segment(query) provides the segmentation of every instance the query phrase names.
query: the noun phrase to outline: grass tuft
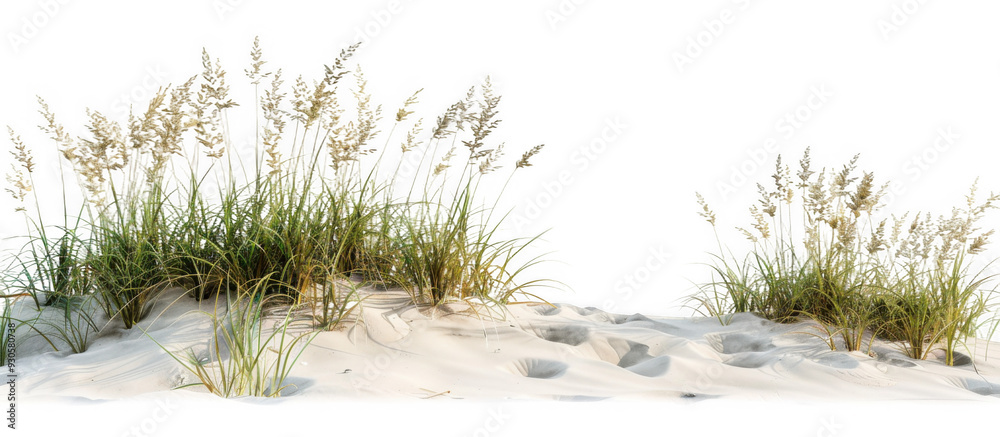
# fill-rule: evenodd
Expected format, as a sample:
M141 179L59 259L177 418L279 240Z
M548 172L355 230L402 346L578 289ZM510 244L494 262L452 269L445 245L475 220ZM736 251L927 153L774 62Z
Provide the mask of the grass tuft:
M932 219L930 214L877 219L886 185L878 186L872 173L857 174L857 155L838 171L812 171L808 148L794 176L778 157L771 187L758 185L760 200L750 208L752 230L737 228L753 244L750 253L742 260L724 250L716 227L716 217L702 196L697 195L702 217L715 229L719 251L710 267L714 277L692 298L700 310L726 323L734 312L752 312L781 323L809 319L819 322L821 335L832 349L862 350L865 338L878 337L901 343L901 348L912 358L926 359L933 349L944 350L947 365L954 365L954 352L988 320L994 306L987 285L993 276L971 270L971 258L982 252L993 231L979 229L978 224L1000 198L995 193L980 202L974 184L963 207L954 208L951 215Z

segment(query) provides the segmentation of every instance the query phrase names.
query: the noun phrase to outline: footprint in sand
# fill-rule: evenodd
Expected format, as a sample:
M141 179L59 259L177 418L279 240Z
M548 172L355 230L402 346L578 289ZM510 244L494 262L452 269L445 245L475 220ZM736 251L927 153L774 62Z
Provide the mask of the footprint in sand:
M659 356L625 368L629 371L636 374L647 377L657 377L666 374L670 367L670 356Z
M980 395L987 396L1000 397L1000 385L991 383L985 380L978 378L956 378L951 380L952 383L959 387Z
M540 338L551 342L555 342L565 344L572 346L577 346L587 341L590 337L590 330L584 326L566 325L561 326L550 326L534 329L535 334Z
M616 320L616 323L622 325L626 325L638 327L655 330L663 333L670 334L678 332L680 330L677 326L667 323L651 319L648 317L638 313L625 317L623 316Z
M624 368L628 368L653 358L649 353L649 346L647 345L626 340L627 350L624 354L621 355L617 366Z
M584 308L575 308L575 311L580 315L594 322L602 324L621 324L626 320L627 316L624 315L607 312L594 307L588 307Z
M534 309L537 314L544 316L551 316L559 314L562 310L560 306L556 305L557 306L547 305L540 305L534 308Z
M724 333L722 334L710 334L705 336L705 338L711 346L719 352L725 354L734 354L750 352L761 352L768 351L775 348L770 338L756 336L740 333Z
M521 359L507 364L507 370L513 374L536 379L550 379L557 378L563 375L569 367L566 364L561 362L541 359Z
M661 376L667 372L670 362L670 358L666 356L662 356L656 357L650 354L650 346L646 344L619 338L612 338L607 340L608 345L614 350L614 355L603 359L604 360L626 370L639 375L649 377ZM614 361L614 357L617 357L617 362Z
M969 356L959 352L955 351L953 356L954 362L953 366L956 367L971 365L973 362ZM932 355L938 359L944 361L946 356L945 350L937 349L932 351Z
M969 365L973 364L973 360L967 355L958 352L954 352L954 366L956 367Z
M735 367L750 369L755 369L767 366L772 364L778 360L773 354L762 352L749 352L747 353L739 353L729 358L722 361L724 364Z

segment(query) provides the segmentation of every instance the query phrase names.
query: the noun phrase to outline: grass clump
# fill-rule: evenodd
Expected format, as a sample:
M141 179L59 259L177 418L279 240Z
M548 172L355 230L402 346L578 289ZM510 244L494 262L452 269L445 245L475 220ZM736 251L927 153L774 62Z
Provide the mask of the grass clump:
M417 303L435 305L459 299L504 304L542 282L517 282L516 277L539 260L519 261L534 238L503 240L496 236L503 219L493 220L493 209L480 199L479 184L501 166L504 144L492 144L491 135L499 127L499 97L488 80L445 110L431 130L413 116L421 90L408 97L394 114L388 134L382 135L383 106L375 104L362 69L348 65L358 46L346 47L313 81L299 75L288 88L282 70L268 71L259 42L255 39L246 76L255 91L251 106L254 144L252 157L233 145L230 120L240 106L230 95L230 78L219 60L202 51L201 71L180 84L165 87L123 121L87 109L87 123L79 137L69 133L41 98L42 131L54 142L65 166L71 168L81 196L67 196L69 184L63 181L63 219L60 227L45 223L32 177L35 170L31 150L10 130L16 162L8 190L28 224L28 241L5 272L13 291L32 296L38 309L51 305L63 310L65 322L52 326L77 352L85 351L90 334L100 331L90 308L99 308L111 322L131 329L147 317L161 290L182 286L197 300L225 302L227 312L212 314L216 328L228 327L209 356L183 362L214 393L225 395L278 395L291 360L283 355L277 370L260 358L265 343L284 342L290 318L279 319L276 331L263 336L266 307L278 301L297 312L308 307L313 329L333 329L362 301L356 289L370 283L406 288ZM412 175L400 176L400 164L419 153L419 165ZM541 145L524 152L511 173L527 167ZM304 341L295 335L286 346Z
M475 205L476 193L483 177L499 169L498 161L503 154L503 145L484 151L482 142L497 125L496 110L500 97L494 95L488 80L482 91L482 100L475 102L469 98L455 105L456 113L439 120L439 126L435 131L435 140L446 139L448 135L441 126L450 117L455 119L456 128L450 149L430 173L427 185L432 191L425 191L422 201L409 203L407 216L411 218L397 231L398 255L393 269L399 282L413 284L416 294L435 303L473 298L506 304L517 293L530 294L525 291L539 282L533 281L517 284L513 280L519 273L537 262L537 258L515 267L512 262L523 249L536 239L497 241L494 236L504 218L491 222L494 209ZM462 142L468 153L468 160L455 181L449 180L450 159L455 155L457 133L465 129L467 124L473 138ZM518 170L530 166L530 158L541 150L540 145L522 154L508 176L508 182ZM445 193L454 193L451 198Z
M954 365L956 349L981 325L993 306L985 283L992 278L982 272L971 271L971 258L982 252L993 230L981 230L977 225L1000 198L992 194L982 202L976 199L976 185L972 187L963 207L954 208L951 215L933 219L929 213L879 219L882 198L888 185L877 186L872 172L856 173L857 155L839 170L812 170L808 148L794 177L778 156L771 188L758 184L759 202L750 208L752 230L737 228L752 244L751 252L741 259L725 251L720 240L712 269L713 280L701 286L701 292L694 297L703 311L725 322L729 313L749 311L779 322L790 322L808 318L816 321L832 350L839 344L850 351L861 350L866 336L901 342L908 356L924 360L933 349L944 350L946 364ZM702 196L698 195L703 217L716 229L716 217Z

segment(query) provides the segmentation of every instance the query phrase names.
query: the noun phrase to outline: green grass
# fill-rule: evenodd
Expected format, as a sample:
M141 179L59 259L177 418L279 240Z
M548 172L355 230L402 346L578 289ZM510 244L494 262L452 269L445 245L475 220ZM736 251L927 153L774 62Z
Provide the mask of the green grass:
M877 219L886 186L877 187L872 173L856 174L857 156L838 171L812 171L808 149L793 179L790 168L778 159L771 189L758 184L761 198L751 209L751 229L737 228L752 244L752 250L742 259L726 251L720 241L711 268L713 280L701 285L700 293L692 297L700 311L726 322L733 313L751 312L782 323L810 319L819 323L819 334L833 349L862 350L866 338L878 337L899 343L910 357L924 359L936 348L944 351L946 364L955 364L955 351L988 320L994 306L988 285L993 278L982 271L971 271L971 258L983 251L992 230L981 230L977 225L1000 197L992 194L985 200L978 202L974 185L962 207L953 208L951 215L932 219L930 214ZM701 215L715 228L716 217L700 194Z
M55 320L38 321L33 325L40 325L45 327L44 331L61 340L68 345L72 353L82 353L88 349L92 335L101 330L94 318L94 308L92 308L93 295L73 296L65 297L59 302L52 305L53 310L59 311L61 316ZM58 350L55 345L50 342L54 349ZM43 332L40 328L35 332Z
M160 249L162 242L160 223L162 219L162 199L155 188L143 202L127 199L127 204L110 216L101 216L94 231L93 254L89 260L89 267L94 273L94 287L100 303L108 318L119 317L127 330L148 315L150 307L157 294L168 281L163 265L165 256ZM120 206L120 202L115 201L114 206Z
M202 386L211 393L223 397L253 396L258 397L277 397L290 386L286 382L295 363L315 336L307 325L304 329L293 328L294 316L292 306L272 303L282 295L268 295L263 288L265 281L258 281L249 288L237 285L234 292L215 294L214 312L204 314L210 318L214 337L208 341L204 351L199 352L192 349L179 352L168 351L173 358L196 377L199 382L176 387Z
M10 347L16 351L16 347L22 339L16 335L22 335L15 332L22 326L27 326L28 330L43 339L54 350L58 350L56 346L49 337L47 333L36 326L40 321L39 315L29 319L21 319L14 316L14 305L17 300L28 295L23 294L6 294L0 296L3 300L2 305L4 306L0 310L0 344L0 359L6 366ZM10 340L12 339L11 334L15 334L13 338L14 342L12 346Z

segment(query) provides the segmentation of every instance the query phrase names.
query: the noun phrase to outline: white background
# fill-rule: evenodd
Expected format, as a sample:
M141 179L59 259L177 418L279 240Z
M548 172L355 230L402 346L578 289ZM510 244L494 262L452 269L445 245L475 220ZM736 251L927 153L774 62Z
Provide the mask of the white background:
M14 127L34 149L47 180L38 188L51 213L59 213L53 174L54 145L34 128L41 122L34 96L41 94L75 135L83 135L85 107L116 115L131 102L141 107L154 89L199 73L202 46L224 62L240 106L231 117L247 119L253 96L242 75L254 35L260 35L268 67L285 69L288 81L300 73L314 79L344 46L360 38L367 41L354 61L364 66L374 97L391 113L414 89L425 88L417 114L431 120L489 73L504 97L500 107L503 126L494 139L506 141L510 159L538 142L547 148L507 191L500 208L511 209L522 235L548 231L538 252L554 251L535 275L564 281L573 292L546 291L549 300L602 307L616 312L688 316L692 311L679 307L694 281L702 280L715 243L710 227L699 218L694 192L702 192L718 213L723 242L739 250L743 239L732 227L749 225L746 211L755 197L755 182L768 182L777 152L794 164L806 146L812 146L814 166L838 167L860 152L862 168L875 171L880 180L900 181L890 210L928 209L941 214L960 201L977 175L984 190L1000 190L1000 176L995 171L1000 141L1000 58L997 2L866 0L828 2L778 1L642 1L604 0L406 1L328 2L239 0L133 1L18 1L0 2L0 123ZM1 236L23 235L23 221L4 192L0 206ZM955 143L933 147L941 129L959 134ZM623 126L620 134L601 139L610 120ZM801 118L794 129L780 122L789 116ZM670 253L669 261L661 267L654 253ZM775 141L775 152L761 151L770 138ZM10 168L10 155L2 153L0 167ZM730 183L733 192L724 193L719 183ZM810 97L822 89L825 101ZM985 225L998 225L995 214Z
M618 311L690 316L679 304L703 276L715 244L710 227L698 217L694 193L702 192L718 213L723 242L740 252L743 239L732 227L746 225L757 182L767 183L778 152L794 165L806 146L812 146L814 167L838 167L860 152L862 169L874 170L880 181L900 181L889 210L929 209L939 214L958 204L977 175L984 191L1000 190L1000 179L994 170L997 156L1000 82L1000 29L993 21L1000 6L990 2L849 1L845 2L745 1L652 2L628 1L536 1L266 2L262 1L62 2L11 1L1 5L0 123L14 127L35 151L51 181L55 145L34 128L41 122L34 96L42 95L74 135L83 135L85 107L122 117L130 103L141 108L154 89L199 74L201 47L224 62L239 106L230 119L249 120L253 95L242 73L254 35L260 35L269 68L284 68L288 85L298 73L315 79L343 46L362 38L366 43L354 60L364 68L376 100L390 113L415 89L425 88L417 115L430 121L489 73L502 94L502 127L493 140L507 142L509 161L534 144L547 144L532 168L519 173L501 201L501 210L512 210L510 225L523 236L550 230L536 250L553 254L532 274L564 281L572 291L542 291L546 298ZM12 213L11 198L4 193L0 211L4 236L23 234L21 217ZM42 199L58 200L58 186L39 182ZM956 141L933 148L940 129L959 135ZM3 153L0 165L9 170L10 155ZM662 267L655 253L671 255ZM608 123L621 125L620 135L608 129ZM798 116L797 127L781 120ZM763 149L773 139L773 153Z

